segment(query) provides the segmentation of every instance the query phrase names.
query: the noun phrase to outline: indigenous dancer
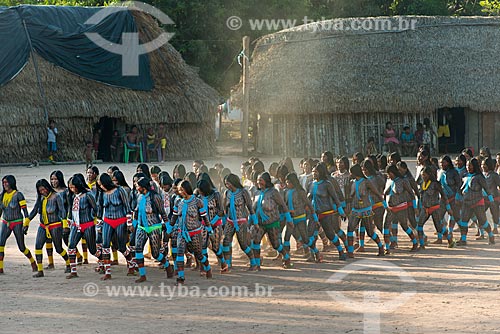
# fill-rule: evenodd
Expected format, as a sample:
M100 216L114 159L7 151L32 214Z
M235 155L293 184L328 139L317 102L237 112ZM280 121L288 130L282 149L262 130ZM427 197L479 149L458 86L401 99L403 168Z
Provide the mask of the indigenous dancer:
M332 184L328 179L328 173L325 164L319 162L313 169L313 182L308 196L312 202L315 213L318 216L318 220L327 237L337 248L340 260L346 260L346 256L340 243L339 238L335 231L334 215L337 213L335 208L338 208L338 213L344 217L345 213Z
M486 192L487 197L490 202L494 202L493 196L489 191L485 178L481 172L479 162L477 159L474 158L467 162L467 169L469 173L466 177L460 189L463 196L463 206L461 212L459 223L461 235L461 240L456 244L459 246L467 246L468 221L474 213L477 218L480 226L488 233L489 239L489 244L495 244L494 235L488 222L485 211L485 199L484 201L482 190Z
M70 264L68 255L62 246L63 234L69 233L68 223L66 218L67 216L62 198L56 193L47 180L43 179L37 181L36 186L38 197L37 203L29 215L31 221L38 213L40 217L40 225L38 229L35 245L35 254L37 262L38 272L33 277L37 278L44 277L42 257L42 250L47 238L51 238L57 253L62 256L66 263L66 273L70 273Z
M216 255L220 264L222 270L228 269L223 252L223 246L222 242L224 237L224 233L222 221L224 214L220 193L212 186L208 180L204 179L200 179L197 184L197 188L199 192L199 195L203 202L205 212L207 212L207 217L210 222L211 228L209 227L207 233L204 233L204 243L203 252L205 256L208 256L207 248L209 243L212 250ZM203 173L199 175L205 174Z
M171 233L176 223L178 223L177 248L177 255L176 259L177 265L177 284L185 284L184 265L184 254L186 249L190 250L204 267L203 268L206 274L206 278L212 278L212 273L208 258L202 254L203 242L203 229L210 226L203 204L202 200L193 195L193 190L189 181L185 180L180 183L178 189L179 193L182 198L174 208L174 213L170 224L167 224L167 233Z
M297 176L295 173L289 173L286 177L286 182L287 190L285 194L285 202L289 209L292 216L294 227L294 233L297 232L300 237L304 242L303 247L306 248L310 248L310 257L306 260L309 262L322 262L323 258L316 247L313 245L315 240L314 232L318 223L317 218L314 214L314 210L305 190L303 189ZM284 246L289 248L289 242L292 232L287 229L285 236ZM309 215L309 224L307 224L308 217ZM315 216L317 220L313 220Z
M348 241L348 257L353 258L354 244L354 233L360 223L364 226L366 233L375 241L379 248L378 256L385 256L384 246L376 232L374 230L372 206L371 194L372 195L382 201L384 208L388 205L383 201L383 197L372 182L368 181L363 174L360 164L355 164L350 169L351 175L355 180L351 187L352 211L349 220L347 237Z
M112 181L111 177L106 173L99 175L98 184L102 191L102 205L99 205L98 215L98 219L102 219L102 256L105 273L101 279L106 280L111 279L111 249L110 244L113 237L116 233L117 245L118 250L123 254L127 261L129 272L134 266L131 262L132 256L126 246L128 238L126 223L132 219L127 192L121 187L117 187Z
M451 237L456 222L455 217L460 217L460 207L458 204L457 206L459 190L462 184L462 180L458 172L454 167L450 157L446 155L441 158L440 163L441 170L439 171L438 180L440 182L444 192L447 198L447 202L446 204L450 206L453 215L449 215L448 228L448 232L449 238L453 238ZM440 233L438 233L438 244L439 242ZM443 224L446 226L446 223Z
M254 204L254 208L257 218L253 217L249 219L253 221L253 239L254 257L256 260L256 269L260 271L260 246L262 238L266 233L272 246L276 251L282 255L283 261L283 267L287 269L292 267L289 252L286 250L279 237L280 229L280 213L283 213L287 224L293 223L290 213L282 197L272 184L270 174L264 171L258 178L260 193ZM227 216L231 217L235 215L231 213Z
M417 221L419 216L418 205L419 194L420 194L418 186L412 175L405 161L397 161L396 165L403 178L408 184L413 191L409 193L407 198L408 202L408 219L412 228L416 230L418 225ZM395 229L391 232L393 232L395 248L397 248L397 235L398 227L396 223ZM427 244L427 237L424 232L424 239Z
M0 217L3 215L0 231L0 274L4 274L4 251L6 242L12 233L14 233L19 250L27 257L30 262L33 272L37 272L37 266L33 257L29 249L25 245L25 240L24 235L27 234L30 221L24 196L21 192L17 191L16 180L14 176L10 175L5 175L2 180L3 191L0 195Z
M442 238L446 237L448 241L448 247L453 248L456 244L453 239L453 235L449 233L446 227L443 223L444 212L443 208L445 207L451 217L453 213L451 206L447 201L448 197L443 190L441 183L434 178L434 171L429 167L425 167L421 172L422 181L423 181L420 191L420 197L422 204L422 208L419 219L417 229L420 245L420 249L425 249L424 231L424 226L428 218L432 217L436 231L438 234L438 242L434 243L442 243Z
M364 175L372 184L375 188L381 194L384 192L386 181L385 177L377 171L375 166L370 158L366 158L361 164L361 168ZM369 198L372 209L373 215L373 221L378 230L383 233L383 220L385 212L386 211L383 204L383 198L377 201L371 195ZM360 247L355 251L360 252L364 252L364 247L362 247L361 238L361 232L360 235ZM385 243L389 243L390 234L383 234Z
M250 266L249 270L256 270L260 268L260 239L258 244L251 244L252 237L249 232L249 220L255 224L255 216L249 192L242 185L238 177L234 174L229 174L225 179L225 185L227 189L224 194L223 207L227 218L227 222L224 227L223 251L226 265L221 271L223 273L228 272L232 265L232 245L234 234L236 233L241 250L246 254L250 262ZM258 251L258 256L255 255Z
M72 177L69 182L69 186L70 190L74 196L70 208L68 215L68 222L70 227L69 246L68 251L71 269L71 273L65 278L70 279L77 277L77 262L76 264L77 250L76 248L79 241L85 236L89 250L92 255L97 256L96 241L95 219L97 212L97 206L96 201L93 195L88 189L82 178L78 177Z
M162 230L165 224L168 224L168 216L164 209L162 197L152 189L151 191L151 180L147 178L142 178L137 181L136 186L139 193L138 204L134 215L137 222L137 226L135 247L135 254L140 276L135 282L138 283L146 281L146 269L144 266L143 248L147 238L150 241L152 257L162 264L165 269L168 278L174 277L174 271L168 260L168 254L160 252L162 241ZM133 230L132 222L127 222L129 229Z
M486 181L488 191L492 196L494 200L493 202L486 202L486 210L489 209L492 216L493 221L494 225L493 233L498 235L498 224L500 224L499 215L499 210L500 194L499 190L500 184L500 176L496 173L495 168L495 162L492 158L488 158L482 161L482 168Z
M418 251L417 240L412 229L408 225L408 213L407 209L408 205L407 198L412 193L412 189L402 177L397 167L393 165L389 165L387 168L387 173L389 177L390 181L384 192L387 197L388 208L386 220L384 224L384 235L389 234L388 230L392 223L399 223L411 240L413 245L410 251ZM386 244L386 251L390 250L390 244Z

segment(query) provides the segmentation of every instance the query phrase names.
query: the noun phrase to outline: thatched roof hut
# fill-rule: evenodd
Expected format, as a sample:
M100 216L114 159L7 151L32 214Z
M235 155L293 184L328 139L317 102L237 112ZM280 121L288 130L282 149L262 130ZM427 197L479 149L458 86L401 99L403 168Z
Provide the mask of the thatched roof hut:
M165 45L149 54L149 61L154 87L151 91L141 91L115 87L82 78L50 63L38 55L35 56L46 97L48 117L55 120L59 131L58 146L65 159L82 159L84 140L91 139L94 125L103 117L111 118L128 125L137 125L144 130L148 127L162 123L166 124L168 140L167 155L171 158L182 158L208 156L214 153L214 116L219 97L216 91L203 82L195 71L184 62L180 54L169 44ZM0 88L0 132L2 136L0 148L0 162L19 162L46 157L47 123L32 57L23 70L10 82ZM152 17L145 13L132 11L142 44L154 39L163 31Z
M317 154L328 149L342 154L362 149L368 137L379 138L385 122L390 120L398 127L408 123L414 129L416 122L428 117L436 123L439 109L445 107L465 109L465 145L500 145L499 129L500 93L496 88L500 86L499 56L500 52L500 17L430 17L416 16L410 17L344 19L310 24L267 35L256 41L251 61L250 78L250 111L259 115L259 133L265 132L272 135L259 136L258 150L267 153L297 155ZM353 24L361 25L374 20L386 20L392 23L392 29L370 30L352 30ZM400 20L415 21L415 30L398 30ZM482 129L485 135L477 137L477 131ZM341 30L331 29L340 26L348 28Z

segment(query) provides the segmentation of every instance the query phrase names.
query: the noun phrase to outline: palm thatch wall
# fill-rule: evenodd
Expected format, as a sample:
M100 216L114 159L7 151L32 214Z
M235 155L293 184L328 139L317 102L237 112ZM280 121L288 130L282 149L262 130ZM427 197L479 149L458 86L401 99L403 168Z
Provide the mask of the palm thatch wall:
M161 123L166 124L168 138L167 153L168 158L191 158L201 156L211 156L214 152L214 129L215 111L219 97L217 92L201 80L196 72L184 62L181 56L169 43L150 54L151 73L155 86L151 92L137 91L113 87L78 77L50 63L35 55L46 96L49 118L56 120L59 132L58 147L65 159L82 159L84 140L92 138L93 126L103 117L116 118L127 124L135 124L142 128ZM16 78L6 85L0 88L0 131L2 138L0 149L0 162L19 162L46 157L47 123L43 109L43 102L38 87L32 59ZM163 31L148 14L133 12L142 44L155 38Z
M405 124L413 126L427 116L436 123L436 109L444 107L462 107L479 113L496 112L500 110L500 67L500 17L429 17L416 16L412 17L376 18L392 21L397 28L400 19L416 20L415 30L355 31L329 29L333 21L301 26L265 36L255 42L250 71L250 109L259 119L258 152L293 155L312 155L328 149L341 153L353 152L363 147L368 137L373 136L377 139L386 121L391 121L398 127ZM340 20L345 28L354 20L362 23L374 18ZM496 135L490 145L500 144L500 135ZM495 121L500 125L500 117L494 116Z

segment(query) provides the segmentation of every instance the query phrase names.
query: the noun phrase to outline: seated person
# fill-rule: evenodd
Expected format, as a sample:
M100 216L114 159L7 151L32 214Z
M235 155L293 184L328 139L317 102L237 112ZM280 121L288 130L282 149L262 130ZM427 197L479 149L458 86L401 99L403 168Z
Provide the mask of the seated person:
M416 145L416 143L415 138L413 133L411 133L410 128L408 125L403 128L403 132L401 136L401 147L402 155L405 156L413 156L417 153L415 151Z
M133 126L130 132L129 131L125 137L125 143L130 150L134 150L135 154L135 161L139 161L138 160L140 148L139 142L140 143L139 139L139 135L137 126Z

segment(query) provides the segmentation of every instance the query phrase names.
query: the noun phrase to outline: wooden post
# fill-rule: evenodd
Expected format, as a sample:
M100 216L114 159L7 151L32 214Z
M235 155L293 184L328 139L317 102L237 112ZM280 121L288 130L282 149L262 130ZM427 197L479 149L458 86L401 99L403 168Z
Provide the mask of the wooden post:
M250 38L246 35L243 39L243 55L242 59L243 69L243 79L242 77L243 85L243 95L242 122L241 126L242 148L242 153L244 157L248 156L248 134L249 112L249 88L248 84L249 74L249 50Z

